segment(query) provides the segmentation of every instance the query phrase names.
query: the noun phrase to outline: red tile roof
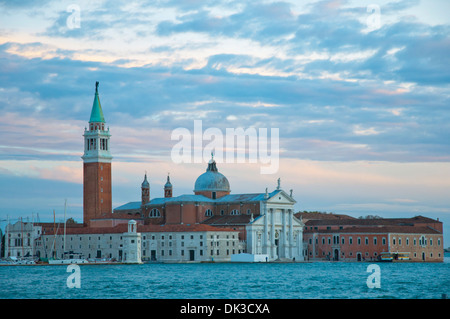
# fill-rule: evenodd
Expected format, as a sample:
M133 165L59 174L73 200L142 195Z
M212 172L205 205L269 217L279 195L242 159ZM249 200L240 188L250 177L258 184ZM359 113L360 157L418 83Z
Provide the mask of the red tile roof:
M348 234L355 233L375 233L379 234L396 233L400 233L405 234L409 233L414 234L440 234L442 233L430 227L424 226L389 226L367 227L360 227L354 226L352 227L348 227L341 229L332 229L310 230L305 230L304 233L319 233L323 234L330 233L344 233Z
M237 231L230 228L221 228L203 224L196 224L152 225L141 225L137 224L137 232L194 232L217 231ZM128 224L124 223L125 224L120 224L113 227L94 227L72 228L66 228L66 235L85 234L101 234L124 233L128 231ZM64 234L64 229L60 227L58 231L59 236ZM50 235L54 234L52 230L50 230L45 233L45 235Z
M305 222L305 226L328 226L326 225L335 226L348 226L352 225L357 226L378 226L385 225L412 226L417 224L426 223L440 223L442 222L433 219L421 216L417 216L412 218L382 218L366 219L362 218L342 219L323 219L309 220Z

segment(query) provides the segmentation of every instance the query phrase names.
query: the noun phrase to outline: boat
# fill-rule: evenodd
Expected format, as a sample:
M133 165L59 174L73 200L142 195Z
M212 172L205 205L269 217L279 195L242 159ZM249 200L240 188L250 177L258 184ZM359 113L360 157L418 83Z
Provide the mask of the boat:
M49 259L48 262L50 265L67 264L83 264L88 263L90 262L86 259L72 258L74 259Z
M72 251L70 252L65 252L63 257L65 257L61 259L55 258L50 258L48 259L48 263L52 265L63 264L84 264L89 263L88 259L82 257L82 255L78 253L73 253ZM70 255L67 258L66 255Z
M380 252L380 256L379 260L383 262L387 262L404 261L408 261L410 260L409 256L409 252L382 252L381 254Z
M32 259L28 258L20 258L12 256L9 257L0 261L0 265L33 265L37 263Z
M64 225L63 250L63 254L62 259L52 257L48 259L48 264L52 265L69 264L81 264L90 263L87 259L82 257L82 255L78 253L74 253L73 251L66 252L66 212L67 200L65 201L64 210ZM55 254L54 253L54 247L59 228L59 223L58 226L52 246L51 255Z

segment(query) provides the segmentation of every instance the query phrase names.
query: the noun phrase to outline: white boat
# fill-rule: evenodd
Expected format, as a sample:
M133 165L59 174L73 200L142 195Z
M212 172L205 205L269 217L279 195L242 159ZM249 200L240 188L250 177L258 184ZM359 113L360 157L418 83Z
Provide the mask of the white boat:
M11 256L6 259L2 260L0 263L2 265L29 265L36 264L36 262L34 260L25 258L19 258L12 256Z
M49 258L48 263L52 265L65 264L83 264L88 263L90 262L86 259L74 258L70 259L50 259Z

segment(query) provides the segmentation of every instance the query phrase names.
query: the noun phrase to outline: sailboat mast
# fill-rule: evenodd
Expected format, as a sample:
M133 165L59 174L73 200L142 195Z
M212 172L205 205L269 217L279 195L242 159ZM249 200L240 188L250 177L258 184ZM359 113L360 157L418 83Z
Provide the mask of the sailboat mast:
M65 200L64 213L64 237L63 241L64 239L63 248L63 258L64 258L66 250L66 208L67 200Z
M9 257L10 255L10 240L8 235L9 227L9 215L7 215L7 225L5 229L6 230L5 245L8 247L7 252L5 250L5 257Z
M24 257L24 245L23 230L23 221L22 217L20 217L21 231L21 245L22 253L22 257Z

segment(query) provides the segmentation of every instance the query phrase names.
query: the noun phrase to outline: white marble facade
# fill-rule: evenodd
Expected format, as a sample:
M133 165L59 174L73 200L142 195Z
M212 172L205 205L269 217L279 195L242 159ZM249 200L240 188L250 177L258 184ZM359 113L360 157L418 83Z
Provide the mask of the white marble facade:
M304 224L294 216L294 208L295 200L290 196L286 194L283 190L280 190L269 197L267 193L265 199L261 204L261 211L259 216L253 220L246 226L247 238L247 252L256 255L263 254L268 255L268 261L279 260L304 261L303 246L303 228Z

